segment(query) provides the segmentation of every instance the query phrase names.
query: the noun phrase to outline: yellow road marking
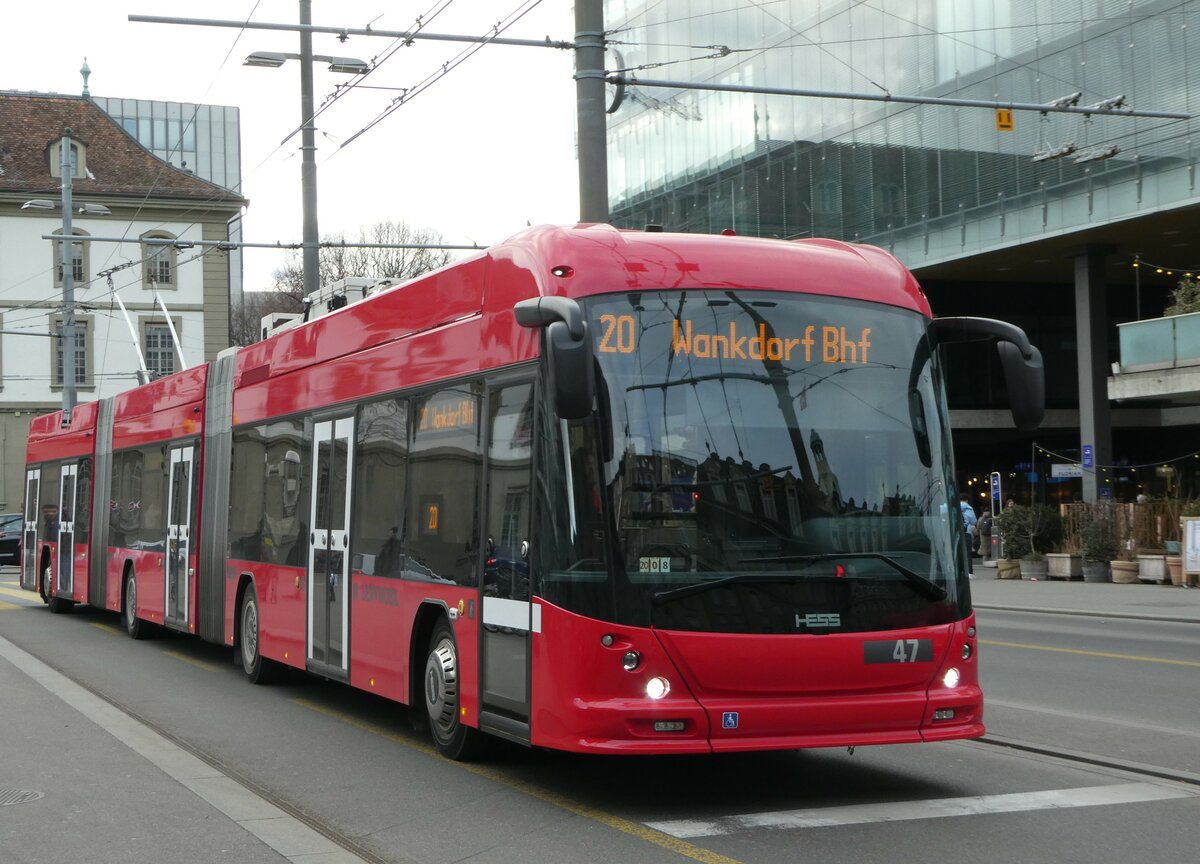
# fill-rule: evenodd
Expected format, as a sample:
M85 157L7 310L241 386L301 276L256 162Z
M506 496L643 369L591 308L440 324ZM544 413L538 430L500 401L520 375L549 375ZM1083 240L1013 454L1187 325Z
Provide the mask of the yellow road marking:
M171 650L165 650L163 653L169 656L210 672L218 671L218 667L205 661L199 660L177 651Z
M703 848L640 824L579 803L567 797L522 781L515 780L501 772L484 766L452 762L454 766L560 808L581 817L586 818L704 864L741 864L737 860ZM291 701L302 706L404 746L432 758L442 759L435 747L395 733L384 727L359 720L351 716L305 699L296 698Z
M1117 653L1047 646L991 640L980 640L981 644L993 646L1079 655L1103 658L1200 668L1200 661L1178 660Z
M93 626L97 628L113 634L121 635L125 632L121 629L110 624L102 622L91 622Z
M36 598L40 601L40 597L36 592L17 589L12 589L0 587L0 594L11 596L20 599L28 600Z
M7 610L17 609L22 608L29 608L18 604L14 604L4 601L0 601L0 611Z

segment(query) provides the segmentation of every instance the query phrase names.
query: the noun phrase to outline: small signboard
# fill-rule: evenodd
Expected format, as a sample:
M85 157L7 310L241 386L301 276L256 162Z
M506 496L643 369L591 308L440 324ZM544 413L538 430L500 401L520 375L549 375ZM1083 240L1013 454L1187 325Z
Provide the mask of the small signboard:
M1051 477L1056 478L1082 478L1083 474L1083 466L1079 463L1051 463Z
M1082 467L1086 469L1092 469L1094 466L1094 452L1093 445L1086 444L1082 446Z
M996 117L996 127L998 131L1006 131L1010 132L1014 130L1014 123L1013 112L1011 109L999 108L995 111Z

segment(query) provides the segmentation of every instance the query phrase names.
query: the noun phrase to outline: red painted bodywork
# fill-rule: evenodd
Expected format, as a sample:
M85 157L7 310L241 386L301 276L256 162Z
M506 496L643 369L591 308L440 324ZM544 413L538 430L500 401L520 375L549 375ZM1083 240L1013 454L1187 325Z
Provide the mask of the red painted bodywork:
M72 423L65 428L62 424L62 410L34 418L30 423L27 445L26 465L31 466L45 462L61 462L93 456L93 471L98 406L95 402L78 404L72 411ZM74 554L74 569L71 601L87 602L90 582L89 561L90 561L89 543L76 543ZM52 579L49 596L57 596L58 556L58 543L42 541L42 546L49 549ZM77 508L83 506L84 502L77 502ZM41 503L46 503L43 495Z
M973 616L957 622L871 634L761 636L658 631L624 627L581 617L536 599L542 628L531 636L531 744L567 750L624 753L688 753L938 740L982 735L982 702L974 660ZM910 273L883 250L825 240L784 241L720 236L625 232L601 225L531 228L488 250L240 350L235 365L233 424L237 427L536 359L540 334L515 324L513 304L540 295L580 297L633 290L712 289L794 292L860 299L932 315L927 300ZM479 591L447 584L379 578L351 573L348 683L398 701L408 701L411 686L409 657L417 611L429 603L458 613L450 616L459 646L460 699L464 723L479 725ZM263 656L301 669L307 664L307 570L230 559L225 566L224 643L234 642L238 581L251 575L260 600L260 645ZM207 364L117 396L113 449L195 437L203 445ZM121 567L130 559L139 573L139 616L161 621L163 610L162 554L109 548L107 606L119 609ZM72 446L82 454L94 446L95 411L81 406L70 431L61 431L55 414L35 421L30 433L30 463L65 458ZM934 640L934 662L868 665L862 661L864 640L918 638ZM670 694L657 702L646 697L645 681L658 674L671 682ZM963 673L959 686L950 691L940 681L951 664ZM633 647L643 658L633 673L623 670L621 657ZM682 732L655 732L655 720L682 720ZM932 721L937 708L955 708L954 721ZM722 714L737 711L738 727L723 729ZM192 535L193 561L203 528L198 517ZM203 453L197 448L196 477L201 478ZM200 608L193 579L191 610Z
M124 392L115 396L112 444L114 452L159 443L194 440L196 444L193 467L195 483L200 484L197 501L202 502L204 491L201 484L203 457L203 435L208 365L202 364ZM165 553L161 551L138 550L108 546L106 604L109 609L119 611L121 604L122 580L126 564L132 564L137 586L137 616L160 625L165 620ZM191 534L188 563L189 573L197 573L199 540L201 535L200 510L198 506ZM188 599L189 620L184 630L196 632L196 612L199 600L197 579L193 576L188 581Z
M533 636L533 745L575 751L693 753L920 742L982 736L982 698L975 660L976 639L967 635L975 617L947 625L885 632L818 635L750 635L669 631L624 627L581 617L541 601L542 632ZM863 642L914 638L933 639L933 662L864 664ZM667 697L656 701L645 696L646 681L660 675L672 684ZM642 657L637 669L628 673L621 664L624 653L635 649ZM654 721L684 721L682 732L654 732ZM958 686L951 690L940 682L951 665L962 673ZM934 709L955 708L954 721L932 721ZM723 712L738 712L738 728L723 729ZM962 660L962 645L970 644L971 658ZM614 637L611 646L601 644L605 635Z

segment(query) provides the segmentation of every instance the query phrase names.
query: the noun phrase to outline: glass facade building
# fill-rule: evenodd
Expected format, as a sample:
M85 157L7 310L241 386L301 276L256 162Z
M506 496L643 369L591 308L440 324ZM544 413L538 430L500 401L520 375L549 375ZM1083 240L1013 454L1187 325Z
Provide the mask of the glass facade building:
M724 231L789 239L817 236L881 246L915 271L938 314L1004 318L1024 327L1045 358L1048 415L1035 443L1077 460L1084 445L1111 436L1111 463L1133 465L1191 451L1200 425L1200 396L1114 404L1094 428L1081 427L1083 394L1102 384L1120 358L1117 324L1159 315L1173 280L1169 266L1146 268L1148 260L1200 271L1200 192L1197 188L1197 120L1014 111L1010 130L991 109L631 85L608 120L609 217L619 227L705 233ZM1200 41L1200 0L793 0L748 4L695 0L606 0L606 68L635 78L747 87L1045 104L1077 97L1079 107L1119 98L1124 109L1200 113ZM981 345L958 348L947 364L958 460L966 475L1000 469L1017 494L1038 474L1030 437L1007 427L1005 387L993 353ZM1113 497L1124 497L1142 481L1113 473ZM1107 340L1082 339L1079 329L1096 321ZM1081 249L1100 263L1081 278ZM1042 493L1079 494L1042 485ZM1065 156L1034 159L1058 148Z
M632 86L609 122L610 196L614 221L627 228L659 223L669 230L745 233L786 238L825 236L883 246L912 268L1196 201L1194 122L1098 115L1016 113L1013 131L1000 131L992 110ZM1200 27L1200 3L1145 0L795 0L733 7L713 0L609 0L605 22L622 67L643 78L799 89L1043 103L1078 93L1081 107L1124 95L1124 105L1159 112L1197 109L1196 85L1200 83L1200 45L1187 38ZM1071 156L1034 162L1033 155L1065 144L1077 148ZM1077 163L1079 155L1115 146L1116 156Z
M174 166L189 171L206 180L230 190L240 192L240 150L239 109L235 107L119 98L91 97L94 103L119 122L126 131L155 155Z

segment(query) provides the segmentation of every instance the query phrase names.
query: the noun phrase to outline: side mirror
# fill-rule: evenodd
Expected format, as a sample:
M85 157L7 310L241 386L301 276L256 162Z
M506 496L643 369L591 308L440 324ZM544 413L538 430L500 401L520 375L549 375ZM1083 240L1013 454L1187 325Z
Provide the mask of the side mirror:
M584 418L590 414L594 402L595 388L594 362L587 324L577 303L569 298L553 296L534 298L518 302L513 308L517 323L524 327L543 328L545 332L544 347L556 413L560 418L568 420Z
M1030 342L1022 329L1006 322L985 318L956 317L935 319L930 324L929 333L939 344L994 338L998 340L997 347L1005 377L1012 415L1017 428L1023 431L1032 431L1040 425L1044 412L1044 372L1041 354Z

